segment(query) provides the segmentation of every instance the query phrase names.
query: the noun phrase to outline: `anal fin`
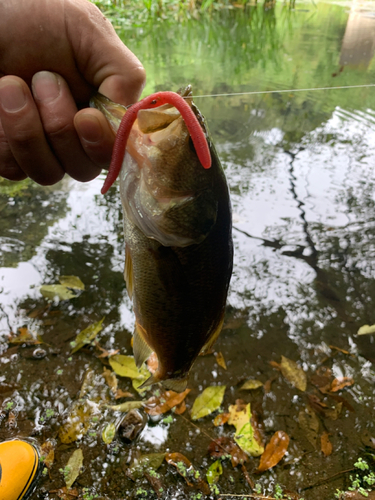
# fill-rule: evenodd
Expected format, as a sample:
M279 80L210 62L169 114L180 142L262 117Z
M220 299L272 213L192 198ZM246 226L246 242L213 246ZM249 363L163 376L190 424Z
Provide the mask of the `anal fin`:
M142 334L143 328L136 322L133 339L133 347L134 357L137 368L140 368L142 365L148 358L152 352L152 350L144 338L144 334Z

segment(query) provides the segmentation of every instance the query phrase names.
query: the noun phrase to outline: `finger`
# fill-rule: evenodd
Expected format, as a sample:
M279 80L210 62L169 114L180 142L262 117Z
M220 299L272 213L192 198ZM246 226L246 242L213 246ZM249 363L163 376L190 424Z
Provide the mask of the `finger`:
M104 168L108 169L111 159L115 136L108 122L102 113L98 110L89 108L80 111L75 115L74 122L76 130L81 141L82 146L89 158L98 165Z
M127 105L137 102L145 84L145 71L140 61L123 43L117 35L109 20L107 20L96 6L88 2L83 3L71 0L68 4L72 13L71 20L82 19L82 8L86 9L85 22L80 24L79 28L69 30L69 34L74 51L79 56L76 58L79 69L86 79L90 83L102 93L116 102Z
M24 180L27 176L20 168L16 162L11 151L0 121L0 176L9 180L15 181Z
M42 71L35 74L32 80L32 90L39 112L48 141L65 172L75 179L84 182L91 180L100 173L101 167L94 163L86 154L82 146L74 126L74 117L77 112L77 108L67 84L63 78L55 73L46 71Z
M33 180L43 185L49 185L58 182L64 175L63 169L53 154L45 137L39 114L29 88L23 80L15 76L5 76L0 81L0 118L5 136L14 159L22 171Z

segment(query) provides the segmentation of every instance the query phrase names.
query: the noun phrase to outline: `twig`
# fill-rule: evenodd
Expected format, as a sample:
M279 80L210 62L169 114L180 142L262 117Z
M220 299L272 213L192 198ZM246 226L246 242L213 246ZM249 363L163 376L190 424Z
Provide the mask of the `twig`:
M219 497L235 497L248 498L252 498L256 500L265 500L263 499L270 500L276 500L274 497L264 496L260 494L226 494L220 493Z
M318 486L327 482L340 475L345 474L349 472L352 472L356 470L355 468L354 468L346 470L342 471L341 471L318 482L302 488L301 487L301 491L304 491Z

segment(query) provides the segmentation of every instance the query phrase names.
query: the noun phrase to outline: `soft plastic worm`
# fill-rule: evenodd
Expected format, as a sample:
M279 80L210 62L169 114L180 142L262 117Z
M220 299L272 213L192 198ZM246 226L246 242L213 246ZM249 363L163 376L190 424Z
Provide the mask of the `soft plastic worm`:
M158 107L164 104L171 104L179 111L186 124L199 159L203 167L207 170L211 165L211 156L206 137L194 113L186 101L178 93L166 91L152 94L143 99L130 107L123 117L116 135L110 167L102 189L100 193L105 194L117 178L121 169L127 142L131 129L137 117L138 111L142 109L150 109Z

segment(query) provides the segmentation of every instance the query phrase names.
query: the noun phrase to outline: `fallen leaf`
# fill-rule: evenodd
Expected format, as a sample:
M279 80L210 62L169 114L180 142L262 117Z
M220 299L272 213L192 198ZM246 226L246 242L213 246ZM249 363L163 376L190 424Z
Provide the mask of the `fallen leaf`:
M69 489L65 487L63 487L56 490L50 490L49 493L53 493L57 495L61 500L73 500L71 499L76 498L79 496L78 491L77 489Z
M172 391L166 391L162 393L159 397L153 396L145 403L145 411L150 415L154 416L158 415L163 414L169 411L174 407L180 404L184 400L191 389L187 389L183 392L179 393Z
M208 415L220 408L224 397L226 386L210 386L205 389L195 400L192 408L191 415L192 420L196 420L203 417Z
M210 489L208 485L200 476L199 471L195 469L189 459L180 453L168 453L164 456L167 463L175 467L180 475L184 478L187 484L192 487L195 485L198 488L206 495L210 495Z
M243 390L254 390L258 388L263 386L263 383L258 380L254 379L249 379L242 385L240 389Z
M320 375L316 373L312 375L310 379L311 383L317 387L323 394L325 394L330 390L331 384L331 377L326 375Z
M108 386L115 395L117 393L118 381L115 373L111 371L104 367L103 374L103 376Z
M290 439L288 435L283 431L277 431L272 437L270 441L267 445L261 457L257 472L263 472L277 465L284 456L287 451L289 444Z
M307 382L306 375L304 371L294 361L287 358L281 355L281 360L280 369L282 374L286 380L291 383L291 385L302 391L306 391Z
M217 352L216 354L215 352L215 356L217 364L223 368L223 369L227 370L227 368L225 360L223 354L221 352Z
M309 406L304 410L300 410L298 417L300 428L303 430L306 437L312 446L316 448L318 432L319 430L319 420L317 416L313 410Z
M331 443L329 439L329 434L326 432L324 432L321 437L321 450L323 453L325 457L330 456L332 453L333 448Z
M375 491L368 492L368 496L364 497L359 491L350 491L348 492L344 492L342 498L342 500L365 500L363 499L370 500L375 500Z
M336 350L342 353L347 355L350 354L349 351L343 349L332 345L329 345L329 348L332 350Z
M362 325L364 326L360 327L357 333L357 335L364 335L371 334L375 333L375 325Z
M66 486L69 490L77 478L83 465L83 454L81 449L78 449L73 452L65 468L66 473L64 472Z
M33 333L26 327L22 327L18 329L18 333L16 335L12 334L10 336L8 340L9 344L19 344L34 345L38 345L43 343L41 337Z
M109 423L104 429L102 433L102 438L104 443L106 444L110 444L113 440L116 434L116 425L113 423Z
M127 377L133 379L141 378L141 372L137 367L133 356L123 355L118 354L109 358L109 362L112 368L116 374L122 377Z
M121 389L117 389L115 396L115 399L119 399L125 397L129 397L134 398L134 395L128 391L122 391Z
M337 420L342 410L343 403L342 402L338 402L334 408L330 408L326 410L325 410L324 414L326 418L329 418L333 420Z
M186 405L185 401L183 401L178 405L176 406L174 412L179 415L183 414L186 410Z
M221 460L216 460L215 462L211 464L206 473L206 476L208 484L215 484L219 479L220 475L222 475L223 471Z
M154 490L154 491L158 498L164 497L165 493L165 488L160 478L160 474L158 474L153 471L152 473L145 470L144 475Z
M265 394L269 394L267 393L271 392L272 384L277 378L278 377L274 377L268 380L264 383L264 390Z
M281 371L281 364L280 364L275 361L271 360L270 362L269 360L269 364L274 368L280 371Z
M59 279L60 284L68 288L71 288L77 290L84 290L85 286L78 276L61 276L57 279Z
M54 446L52 442L48 440L41 445L40 450L40 455L43 460L43 464L48 468L49 468L53 465L54 459Z
M71 353L73 354L83 347L84 345L89 344L94 340L97 335L102 329L102 324L104 320L104 317L99 321L90 325L79 333L74 341L71 343L72 349Z
M233 468L240 464L244 464L247 460L247 455L233 440L226 436L222 436L211 442L208 449L211 456L216 458L221 457L231 456L231 461Z
M42 285L39 289L42 295L46 298L52 300L56 298L56 297L62 300L69 300L78 296L70 289L63 285L55 284L53 285Z
M243 451L249 455L256 457L262 454L264 450L264 448L257 438L260 439L252 425L251 420L250 402L246 405L240 405L238 404L229 406L230 417L228 421L228 425L234 425L236 429L234 440Z
M215 427L223 425L228 422L228 421L230 417L230 413L219 413L215 418L213 422Z
M119 411L125 413L133 409L137 409L143 407L145 403L144 401L128 401L118 405L104 405L108 408L114 411Z
M86 434L90 426L92 417L97 411L94 405L93 405L88 401L77 400L79 401L74 402L71 408L68 416L64 424L59 428L59 437L62 443L69 444L79 439Z
M345 387L350 386L354 384L354 382L353 378L347 377L342 377L340 378L336 378L332 381L331 388L331 392L336 392L344 388Z

